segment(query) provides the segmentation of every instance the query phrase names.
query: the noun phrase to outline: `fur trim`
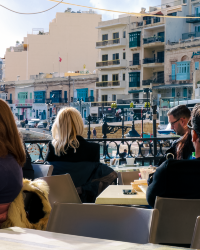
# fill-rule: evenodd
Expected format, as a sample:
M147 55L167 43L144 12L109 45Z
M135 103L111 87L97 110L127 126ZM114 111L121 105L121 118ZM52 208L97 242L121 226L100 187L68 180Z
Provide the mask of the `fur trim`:
M51 206L48 199L49 188L47 184L44 180L38 180L32 181L25 179L23 179L23 187L16 199L11 203L10 207L9 207L7 220L3 223L2 224L1 228L6 228L15 226L18 227L27 228L32 229L45 230L48 222L49 217L51 210ZM43 206L43 210L45 214L44 218L40 219L40 221L39 222L34 224L29 222L25 209L23 194L23 191L27 191L36 193L40 198L42 202Z

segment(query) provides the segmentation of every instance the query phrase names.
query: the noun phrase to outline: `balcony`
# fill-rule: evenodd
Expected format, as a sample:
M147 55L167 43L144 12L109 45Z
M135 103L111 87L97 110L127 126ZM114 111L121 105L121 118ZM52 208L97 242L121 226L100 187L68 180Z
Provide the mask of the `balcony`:
M96 49L104 49L112 47L117 47L126 46L126 38L119 38L115 39L102 41L96 43Z
M100 107L104 106L105 107L110 107L112 103L116 103L116 101L103 101L101 102L93 102L91 103L91 107Z
M196 23L200 22L200 14L196 15L198 14L194 14L192 15L186 15L186 17L191 17L193 18L188 18L186 19L186 23ZM196 17L198 18L195 18Z
M45 99L41 99L43 98L39 99L34 99L34 101L32 102L37 103L45 103Z
M138 22L137 25L139 27L143 26L143 20L142 22Z
M126 64L126 60L122 60L118 59L116 60L106 61L98 62L97 61L96 66L97 68L108 69L116 69L125 68L127 63Z
M116 88L125 88L125 81L105 81L101 82L96 82L96 87L97 89L101 89Z
M16 107L19 108L28 108L32 107L33 99L21 99L19 100L15 100Z
M200 32L191 32L187 33L183 33L182 36L182 40L190 39L192 37L200 37Z
M158 77L154 79L143 80L142 83L143 86L148 85L152 84L150 83L155 84L164 84L164 77Z
M68 103L68 98L48 98L50 99L46 99L45 102L47 104L60 103L64 103L62 104L67 103Z
M161 46L163 45L164 47L164 43L165 39L164 36L152 36L154 37L143 38L143 41L144 47L160 46Z
M85 102L94 102L95 99L94 96L90 96L90 97L85 98Z
M155 67L164 66L164 57L159 57L161 58L147 58L143 59L143 66L148 67Z
M165 22L165 21L164 17L153 17L153 18L146 20L144 20L144 25L147 26L151 26L149 27L156 26L162 24L166 23Z
M139 60L132 60L134 61L129 61L129 68L132 69L141 69L141 61Z

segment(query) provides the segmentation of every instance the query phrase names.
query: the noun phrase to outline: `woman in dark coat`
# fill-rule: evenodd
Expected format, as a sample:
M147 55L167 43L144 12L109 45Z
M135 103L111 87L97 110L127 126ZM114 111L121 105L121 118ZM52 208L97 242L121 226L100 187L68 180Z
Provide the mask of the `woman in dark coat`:
M53 141L49 143L49 148L45 160L54 166L53 175L59 175L68 173L70 174L80 196L82 202L94 202L99 193L114 181L117 177L117 173L111 168L106 165L99 162L100 156L100 149L99 144L87 142L82 136L84 129L83 121L81 116L79 112L74 108L71 107L60 110L53 125L52 130Z

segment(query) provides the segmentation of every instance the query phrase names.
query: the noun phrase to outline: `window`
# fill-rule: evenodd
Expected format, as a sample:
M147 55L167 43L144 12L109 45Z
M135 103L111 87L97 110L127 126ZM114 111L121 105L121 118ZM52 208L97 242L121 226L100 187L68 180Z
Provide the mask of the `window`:
M176 80L190 80L190 61L185 61L181 62L177 62L176 65Z
M107 99L107 95L102 95L102 102L103 102L107 101L108 97Z
M119 60L119 53L115 53L117 54L113 54L113 60Z
M132 72L130 73L129 74L129 87L140 87L140 72Z
M37 103L45 103L45 99L46 91L34 91L34 102Z
M108 75L102 75L102 81L108 81Z
M172 97L175 97L175 88L172 88Z
M30 99L32 99L32 93L30 93Z
M62 95L62 90L54 90L50 92L50 99L51 99L53 103L59 103L61 101Z
M112 77L112 81L118 81L119 79L119 75L117 74L113 74Z
M10 100L12 100L12 94L10 94Z
M200 6L199 6L195 8L195 16L198 17L199 17L200 13Z
M125 72L123 75L123 81L125 81Z
M177 16L177 12L175 12L167 14L169 16Z
M139 65L140 64L139 61L139 53L135 53L134 55L133 53L133 65Z
M81 98L83 101L86 101L86 98L88 98L88 88L83 88L81 89L76 89L77 91L77 97L80 101Z
M195 26L195 32L200 32L200 26Z
M19 91L18 96L19 103L25 103L25 102L28 98L28 92L20 92Z
M66 102L67 99L67 91L64 91L64 98Z
M126 52L123 52L123 59L126 59Z
M187 88L184 88L183 91L183 97L187 97Z
M112 95L112 101L116 101L116 95Z
M102 61L108 61L108 55L102 55Z
M102 41L107 41L108 39L108 34L104 34L103 36L102 34Z
M129 34L129 45L130 49L132 47L140 47L140 36L141 32L139 31L137 32L133 32Z
M115 32L117 33L113 33L113 39L118 39L119 37L119 32Z
M126 31L123 31L123 38L126 38Z
M199 70L199 62L195 62L195 70Z
M90 90L90 96L93 97L94 95L94 90Z

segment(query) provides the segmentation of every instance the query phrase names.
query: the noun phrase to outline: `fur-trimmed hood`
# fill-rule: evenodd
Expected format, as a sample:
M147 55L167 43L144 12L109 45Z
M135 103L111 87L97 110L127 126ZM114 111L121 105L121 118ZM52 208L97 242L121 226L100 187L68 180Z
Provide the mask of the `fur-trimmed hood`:
M49 189L47 183L43 180L38 179L34 181L26 180L28 179L23 179L23 186L19 194L15 200L11 204L9 208L8 213L7 219L3 224L2 222L1 228L13 227L15 226L19 227L32 229L45 230L48 222L49 217L51 210L51 206L48 199Z

